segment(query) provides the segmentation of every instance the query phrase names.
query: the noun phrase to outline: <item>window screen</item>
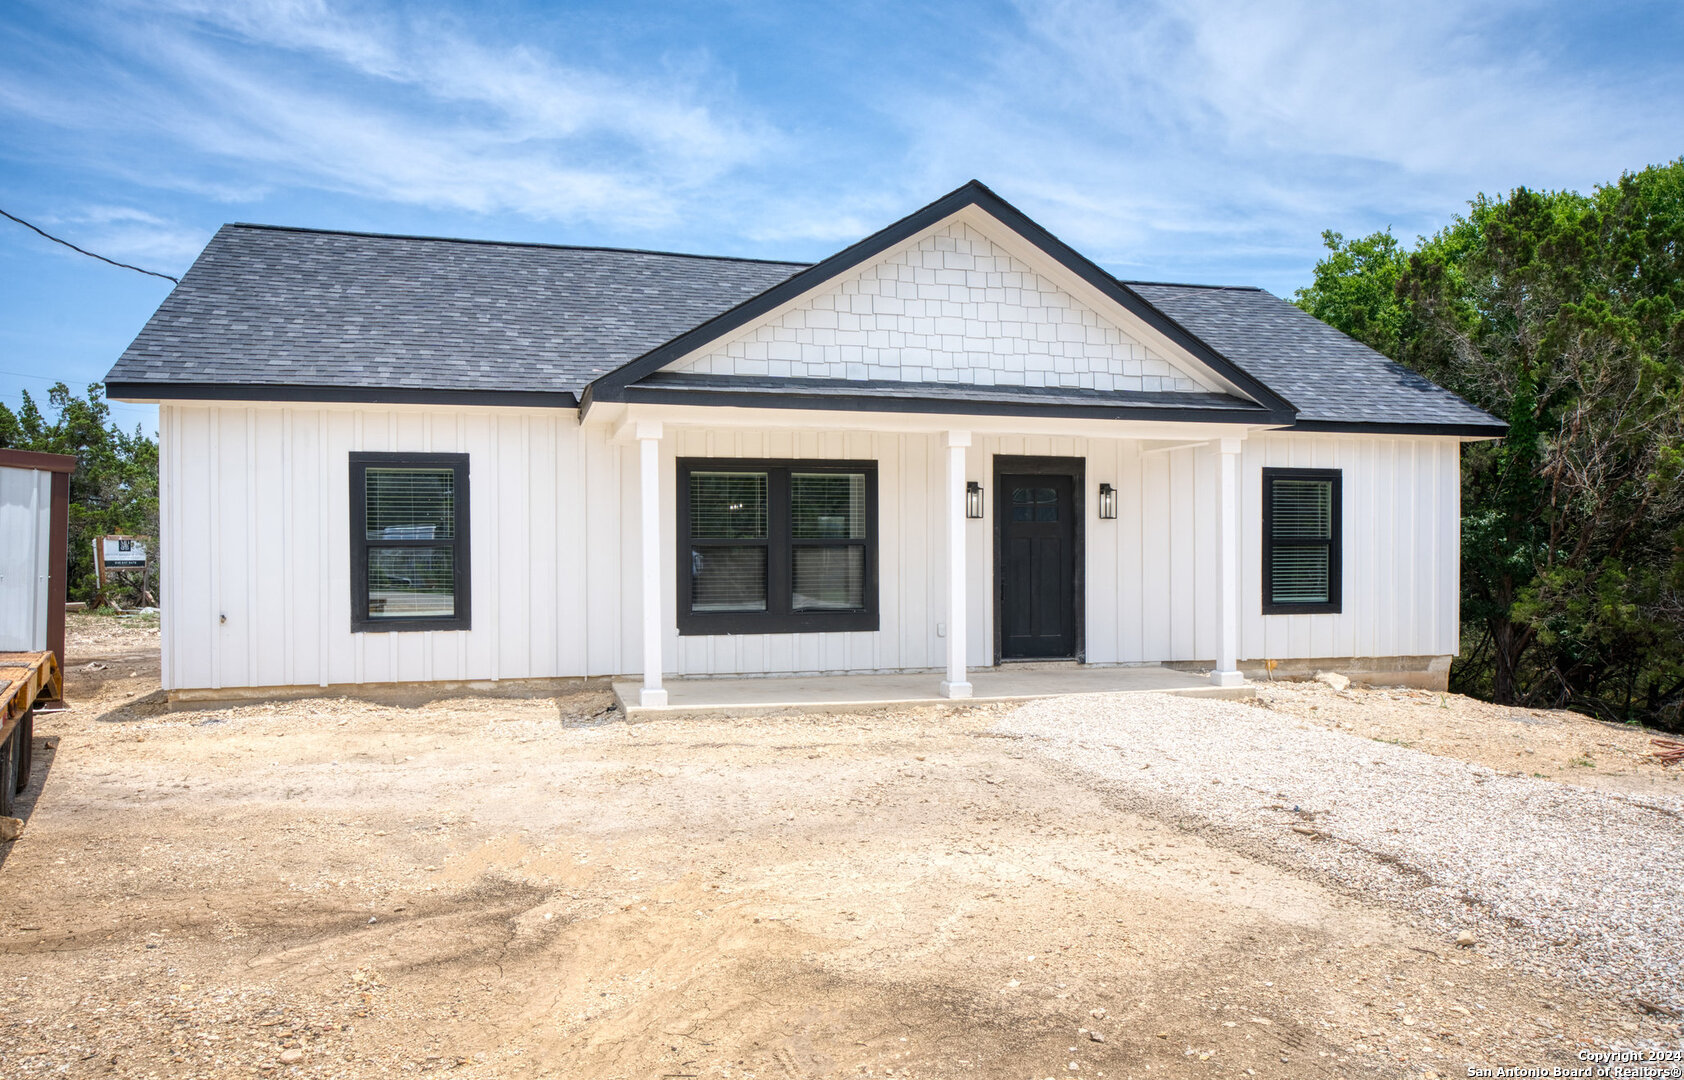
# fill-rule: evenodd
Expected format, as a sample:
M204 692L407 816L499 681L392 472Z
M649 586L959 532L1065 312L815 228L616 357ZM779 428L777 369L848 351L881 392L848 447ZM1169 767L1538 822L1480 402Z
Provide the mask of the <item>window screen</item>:
M1263 474L1263 604L1265 613L1291 613L1336 612L1340 610L1340 519L1341 473L1329 470L1264 469Z
M352 454L351 458L353 631L468 628L467 559L467 457L461 455Z
M680 526L680 632L686 634L795 632L876 628L876 470L874 462L793 462L681 459L679 463Z

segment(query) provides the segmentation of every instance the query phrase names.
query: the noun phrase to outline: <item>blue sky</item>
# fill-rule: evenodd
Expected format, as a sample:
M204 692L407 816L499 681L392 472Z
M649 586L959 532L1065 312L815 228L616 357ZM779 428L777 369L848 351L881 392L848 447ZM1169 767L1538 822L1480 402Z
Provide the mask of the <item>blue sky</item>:
M352 229L638 247L798 259L820 258L970 179L979 178L1090 257L1123 277L1256 284L1286 296L1309 278L1324 227L1355 235L1391 225L1404 238L1437 228L1474 194L1526 186L1587 188L1684 150L1684 4L1228 2L910 3L340 3L327 0L95 0L72 4L8 0L0 19L0 206L101 254L179 275L219 224L239 220ZM0 220L0 399L12 404L61 377L77 387L102 378L170 285L90 261ZM156 410L116 405L118 419L152 428Z

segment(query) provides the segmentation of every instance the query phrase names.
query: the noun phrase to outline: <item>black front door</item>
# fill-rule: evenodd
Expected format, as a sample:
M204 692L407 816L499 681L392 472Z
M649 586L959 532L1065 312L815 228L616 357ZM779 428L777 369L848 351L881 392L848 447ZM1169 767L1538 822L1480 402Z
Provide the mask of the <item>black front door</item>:
M1001 659L1071 658L1076 655L1075 551L1077 532L1074 479L1071 475L1002 473L999 478L997 508L999 519L1000 627Z

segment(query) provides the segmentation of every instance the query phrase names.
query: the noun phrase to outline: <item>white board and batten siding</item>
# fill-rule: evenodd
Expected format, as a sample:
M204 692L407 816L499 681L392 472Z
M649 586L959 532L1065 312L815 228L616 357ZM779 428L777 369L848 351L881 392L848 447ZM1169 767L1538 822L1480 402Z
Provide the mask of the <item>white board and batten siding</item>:
M602 427L581 428L573 411L549 410L192 405L171 403L161 407L164 566L204 569L164 574L165 678L170 689L593 676L634 672L640 664L640 586L637 447L614 444ZM674 431L662 443L663 552L676 548L673 489L677 456L853 458L878 460L883 628L879 632L668 639L668 664L676 672L900 669L938 666L943 655L935 624L946 597L927 542L942 533L934 501L943 466L930 438L850 432L722 431ZM350 625L349 455L357 450L468 453L473 625L467 632L351 633ZM664 611L675 611L676 554L663 562Z
M390 406L165 403L160 413L165 681L171 689L599 676L638 672L641 653L637 447L612 443L606 428L580 425L572 410ZM916 432L670 427L661 442L665 668L669 674L930 670L945 663L945 526L941 518L945 457L938 436ZM1261 433L1244 442L1241 477L1241 659L1444 654L1455 653L1459 498L1455 439ZM872 459L878 466L880 629L874 632L681 637L671 628L676 574L675 461L677 457ZM968 523L969 663L992 663L992 454L1082 456L1086 463L1086 657L1095 664L1207 660L1215 656L1216 453L1207 446L1152 454L1130 439L979 436L969 453L968 476L988 489L989 517ZM351 633L349 455L356 450L469 453L473 629L466 631ZM1339 615L1264 616L1260 612L1260 469L1267 465L1343 470L1344 610ZM1118 487L1119 517L1101 522L1093 495L1102 481Z
M529 678L618 672L622 656L637 655L636 499L636 468L627 466L626 451L580 429L573 412L551 410L163 405L160 412L165 680L170 689ZM351 633L349 455L358 451L468 453L473 629L463 632Z
M1240 655L1241 660L1450 655L1458 650L1459 444L1454 438L1266 433L1254 434L1242 444L1239 472ZM1140 440L990 436L973 449L969 478L991 487L994 454L1083 458L1085 462L1085 654L1089 663L1213 662L1218 650L1217 575L1218 453L1209 445L1154 452ZM1261 470L1266 467L1337 469L1342 473L1342 611L1336 614L1262 615ZM985 521L973 521L967 559L974 566L970 624L971 664L992 663L992 502ZM1118 518L1098 519L1097 490L1102 481L1118 490Z
M49 594L52 472L0 465L0 651L44 651L47 647L47 621Z
M1451 655L1458 651L1460 487L1459 444L1454 438L1255 433L1242 446L1239 471L1239 659L1244 660ZM1106 481L1118 488L1118 519L1100 522L1090 501L1087 526L1086 654L1090 662L1209 661L1217 653L1216 530L1218 456L1209 446L1152 453L1135 441L1090 440L1076 452L1087 459L1088 489ZM1336 469L1342 473L1342 611L1336 614L1262 615L1261 470L1266 467Z

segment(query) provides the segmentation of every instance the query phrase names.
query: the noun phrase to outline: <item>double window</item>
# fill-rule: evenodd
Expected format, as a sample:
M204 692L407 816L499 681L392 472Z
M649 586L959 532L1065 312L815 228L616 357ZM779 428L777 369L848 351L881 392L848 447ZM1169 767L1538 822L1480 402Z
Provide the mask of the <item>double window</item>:
M352 453L350 459L352 631L465 630L470 627L468 503L468 454Z
M1262 609L1264 614L1313 613L1338 613L1341 609L1341 472L1334 470L1264 468L1262 472L1263 535L1262 540Z
M877 630L877 474L875 461L766 461L727 459L679 459L678 464L678 629L685 635Z

